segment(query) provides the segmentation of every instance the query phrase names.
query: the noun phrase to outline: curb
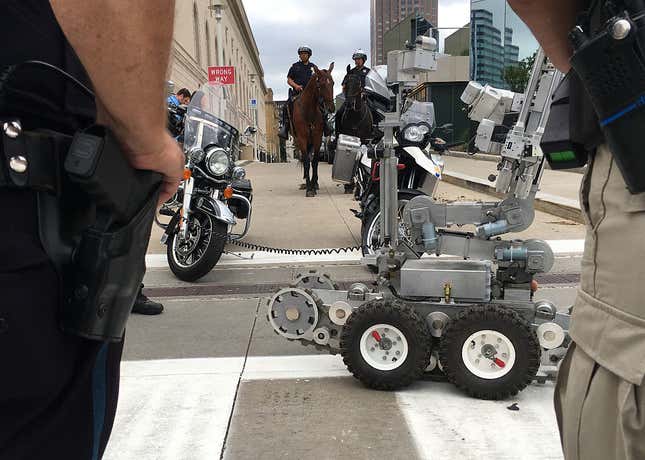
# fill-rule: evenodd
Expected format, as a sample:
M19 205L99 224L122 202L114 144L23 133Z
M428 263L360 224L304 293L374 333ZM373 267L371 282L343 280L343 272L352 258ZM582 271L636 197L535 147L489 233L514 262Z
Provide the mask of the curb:
M451 150L442 154L443 156L460 158L471 159L479 161L498 162L502 159L500 155L480 153L472 154L472 155L462 151ZM584 174L585 170L585 167L579 168L569 169L566 171L579 174ZM545 170L551 170L550 166L547 161L545 165Z
M493 162L498 163L501 159L500 155L487 154L479 153L473 154L469 154L465 152L453 150L451 150L441 154L444 156L462 158Z
M584 223L579 204L576 200L571 200L540 192L538 192L534 204L535 209L544 212L566 219L582 224ZM447 183L490 195L500 198L505 196L496 191L495 187L491 185L484 180L456 172L447 171L443 173L443 181Z
M215 296L220 295L260 295L264 296L272 294L283 288L288 287L294 281L277 282L252 284L194 284L182 286L170 286L144 287L143 292L147 296L156 298L177 297ZM580 280L580 275L575 273L559 274L548 274L541 274L535 277L536 281L543 287L552 287L573 286L578 284ZM358 282L371 286L376 283L373 279L359 281L341 281L336 283L340 290L348 290L351 285Z

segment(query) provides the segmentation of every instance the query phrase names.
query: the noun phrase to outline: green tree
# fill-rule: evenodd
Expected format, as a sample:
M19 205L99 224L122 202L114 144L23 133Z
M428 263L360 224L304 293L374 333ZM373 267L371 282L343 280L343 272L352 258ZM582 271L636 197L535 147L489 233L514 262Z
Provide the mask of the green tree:
M519 93L523 93L526 89L535 60L536 54L532 55L521 60L516 64L508 66L504 69L504 73L503 75L504 79L512 91Z

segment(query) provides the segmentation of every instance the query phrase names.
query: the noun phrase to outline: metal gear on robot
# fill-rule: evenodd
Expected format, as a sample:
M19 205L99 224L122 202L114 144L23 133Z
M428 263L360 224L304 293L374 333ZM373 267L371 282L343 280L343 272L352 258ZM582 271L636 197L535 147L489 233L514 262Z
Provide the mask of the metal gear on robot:
M293 286L302 289L320 289L337 290L338 288L337 284L333 282L331 278L328 274L313 270L308 272L299 274L294 281Z
M277 333L289 339L312 339L312 333L316 327L319 317L319 308L321 304L320 300L314 293L309 290L291 287L283 289L278 292L272 297L268 303L267 318Z

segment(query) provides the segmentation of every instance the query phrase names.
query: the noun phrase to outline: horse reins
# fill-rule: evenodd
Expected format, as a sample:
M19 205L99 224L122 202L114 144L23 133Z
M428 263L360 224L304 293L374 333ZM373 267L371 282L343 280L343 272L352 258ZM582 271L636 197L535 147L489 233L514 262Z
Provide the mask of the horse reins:
M352 103L350 106L355 113L359 110L356 106L358 101L364 99L363 90L362 86L359 85L359 90L354 94L347 94L346 97L347 100L352 99ZM359 125L366 119L369 109L366 104L365 104L362 116L357 125ZM345 118L347 114L347 110L345 110L341 119L341 123L345 123Z

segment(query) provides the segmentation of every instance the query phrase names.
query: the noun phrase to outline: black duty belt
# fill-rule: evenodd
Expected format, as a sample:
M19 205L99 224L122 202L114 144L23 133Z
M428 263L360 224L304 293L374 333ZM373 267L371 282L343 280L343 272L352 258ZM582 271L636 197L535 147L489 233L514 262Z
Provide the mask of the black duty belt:
M0 188L14 188L48 192L56 194L60 191L61 171L61 157L67 150L71 141L70 137L46 130L22 131L20 121L5 118L0 120Z

